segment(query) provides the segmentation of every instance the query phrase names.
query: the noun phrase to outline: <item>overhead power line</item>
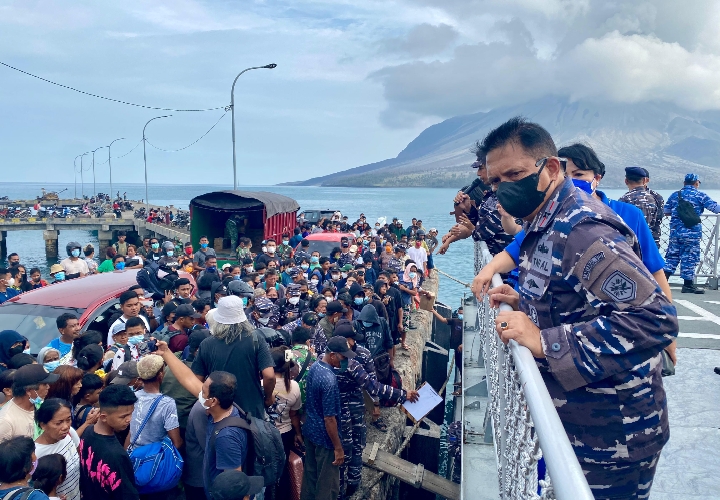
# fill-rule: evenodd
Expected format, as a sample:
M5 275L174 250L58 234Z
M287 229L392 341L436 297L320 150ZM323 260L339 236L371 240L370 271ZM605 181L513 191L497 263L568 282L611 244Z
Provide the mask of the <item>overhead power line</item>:
M119 159L124 157L128 155L134 151L141 143L142 145L142 138L131 150L124 154L119 156L113 157L111 158L114 159ZM108 163L108 160L104 160L103 162L99 163L96 162L96 165L102 165Z
M204 134L194 141L186 146L175 150L168 150L160 148L152 144L146 136L145 141L154 148L164 152L172 153L181 151L186 149L192 146L198 142L211 132L227 113L227 110Z
M156 107L143 105L106 97L85 91L79 89L55 82L15 67L0 61L0 64L6 67L21 73L35 78L45 82L86 95L113 102L141 108L166 111L185 112L201 112L218 110L223 109L228 110L229 106L221 106L212 108L200 109L179 109Z

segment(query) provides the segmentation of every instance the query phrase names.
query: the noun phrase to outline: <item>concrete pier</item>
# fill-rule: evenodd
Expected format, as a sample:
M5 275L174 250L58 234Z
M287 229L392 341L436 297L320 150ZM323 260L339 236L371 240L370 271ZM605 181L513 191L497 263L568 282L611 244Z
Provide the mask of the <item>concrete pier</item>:
M422 311L412 313L413 324L418 328L408 331L406 342L411 349L405 350L397 345L395 359L395 368L401 376L404 389L415 389L422 376L422 360L426 342L431 339L433 317L430 312ZM380 448L390 453L395 453L403 442L406 430L407 418L401 409L381 407L381 414L388 428L386 433L381 432L370 424L371 420L366 412L367 434L367 448L371 448L375 442L380 443ZM390 498L389 494L398 482L394 477L364 467L363 471L361 487L352 498L356 500L360 500L361 496L368 486L376 482L379 475L384 477L361 499L383 500ZM422 288L433 293L437 296L438 282L437 278L426 279ZM434 387L439 391L441 387Z

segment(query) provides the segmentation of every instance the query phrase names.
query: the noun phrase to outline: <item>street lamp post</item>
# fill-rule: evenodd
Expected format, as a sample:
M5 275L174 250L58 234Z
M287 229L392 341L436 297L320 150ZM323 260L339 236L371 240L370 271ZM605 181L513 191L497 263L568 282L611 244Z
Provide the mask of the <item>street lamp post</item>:
M148 191L147 172L146 149L146 143L145 130L148 124L153 120L167 117L171 117L173 115L165 115L161 116L155 117L149 120L145 125L143 129L143 138L142 136L143 148L144 162L145 168L144 172L145 180L145 190L146 194L145 198L146 204L146 211L149 216L149 202Z
M107 146L108 148L108 159L110 178L110 192L109 194L112 199L113 184L112 186L112 177L111 156L111 147L113 143L119 140L123 140L126 138L119 138L114 140Z
M74 199L77 199L77 185L76 178L77 174L76 165L76 161L78 157L81 157L81 155L77 155L74 160Z
M92 151L92 155L93 162L92 162L93 182L93 193L92 197L96 196L97 194L95 177L95 173L94 166L95 166L94 157L96 151L106 146L102 146Z
M84 198L84 185L83 166L83 158L85 155L90 153L91 152L86 152L81 155L81 192L83 200Z
M233 189L237 191L237 182L236 159L235 134L235 117L234 96L234 92L235 84L239 77L244 73L251 70L258 69L274 69L277 65L273 63L264 66L247 68L238 74L233 82L231 90L231 104L232 130L233 161L233 172L234 180Z

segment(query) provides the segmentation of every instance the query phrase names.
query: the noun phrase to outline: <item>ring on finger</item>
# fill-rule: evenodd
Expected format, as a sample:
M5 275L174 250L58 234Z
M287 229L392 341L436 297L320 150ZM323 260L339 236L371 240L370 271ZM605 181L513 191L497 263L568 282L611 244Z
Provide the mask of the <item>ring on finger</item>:
M505 321L504 321L499 324L501 330L507 330L508 328L508 323Z

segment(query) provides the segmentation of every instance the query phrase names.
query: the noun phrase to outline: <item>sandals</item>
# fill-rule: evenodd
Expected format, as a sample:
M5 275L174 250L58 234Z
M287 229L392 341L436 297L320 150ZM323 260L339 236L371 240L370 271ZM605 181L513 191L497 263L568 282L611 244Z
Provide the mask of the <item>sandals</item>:
M410 348L407 344L403 342L402 344L401 342L401 347L405 350L409 350Z
M388 429L387 426L382 419L382 417L381 417L376 420L372 422L372 425L377 428L380 432L386 433Z

